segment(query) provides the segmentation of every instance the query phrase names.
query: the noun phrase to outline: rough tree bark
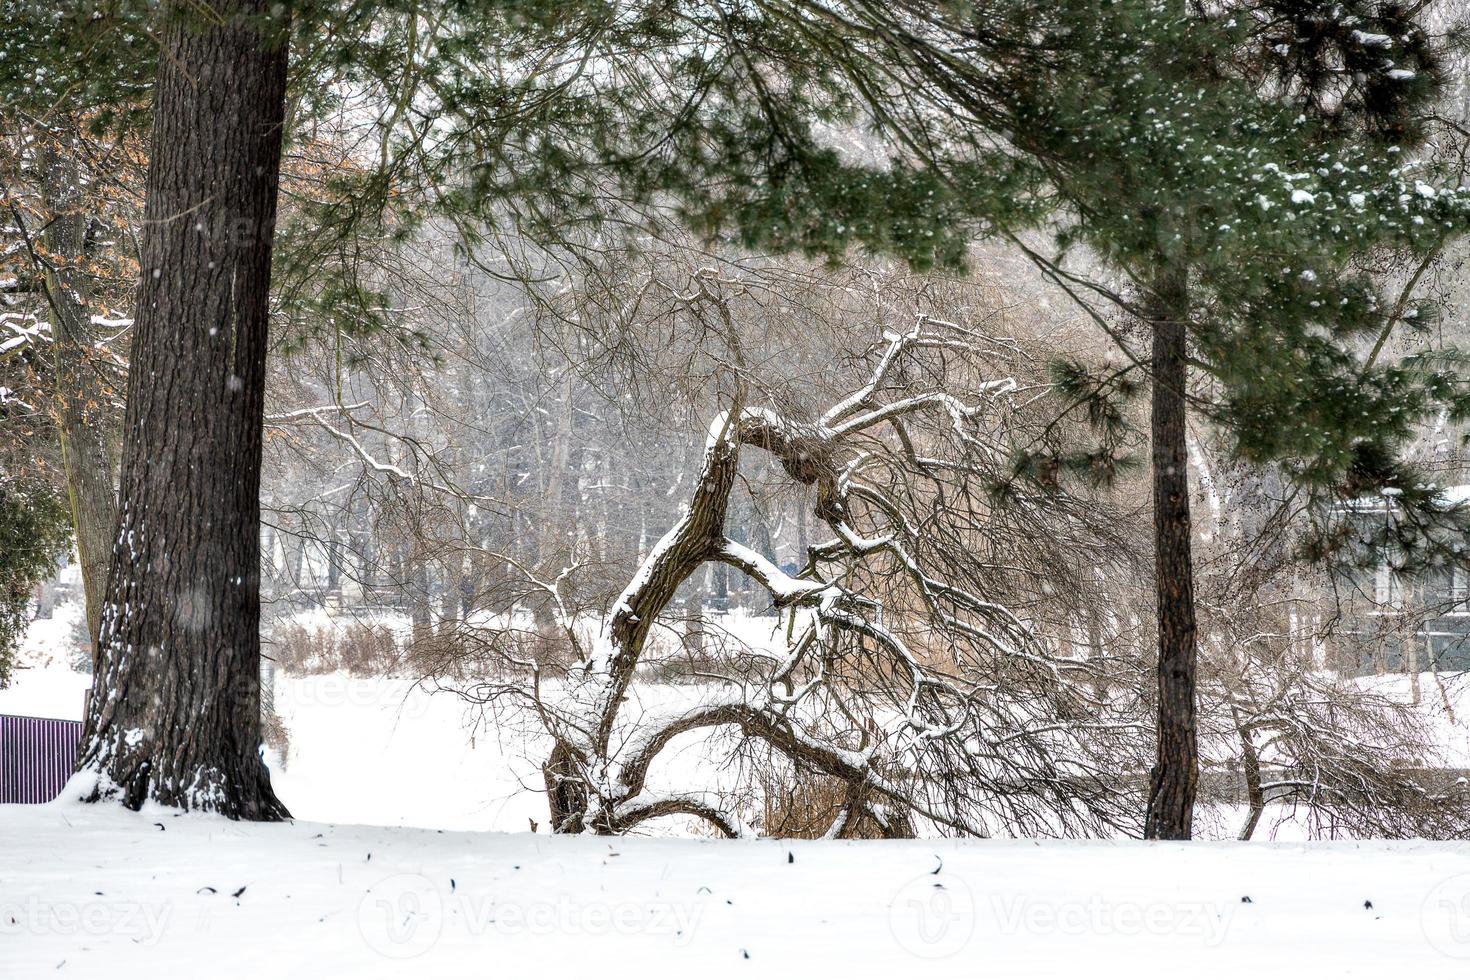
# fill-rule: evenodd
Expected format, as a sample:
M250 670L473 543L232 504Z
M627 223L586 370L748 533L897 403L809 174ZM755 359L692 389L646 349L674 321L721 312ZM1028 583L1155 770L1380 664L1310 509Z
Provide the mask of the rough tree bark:
M605 668L609 681L594 712L595 726L589 734L593 757L606 757L616 716L616 706L624 697L648 637L658 617L684 581L720 553L724 540L724 529L728 500L737 475L739 440L722 437L710 440L701 480L693 493L687 514L657 543L638 580L623 593L612 615L609 632L612 651ZM575 833L583 831L591 798L579 774L586 765L565 742L557 741L544 770L553 831ZM738 409L725 424L733 430L738 427L740 416ZM612 832L605 817L596 829L602 833Z
M89 638L96 656L108 562L117 518L113 481L114 462L102 419L104 394L98 382L96 364L89 355L95 339L88 303L90 292L84 267L87 217L80 205L80 175L73 147L56 144L71 137L65 130L52 135L42 159L42 194L50 216L43 237L49 263L46 284L52 328L57 424L81 573Z
M214 0L166 6L159 27L160 58L153 103L154 123L120 481L120 521L112 552L97 671L74 786L83 800L115 799L134 809L151 800L170 806L217 811L234 818L277 819L287 816L260 757L259 604L259 480L269 281L282 133L287 59L284 25L263 0Z
M1152 358L1153 387L1151 429L1158 647L1157 688L1158 706L1157 755L1151 778L1144 833L1147 839L1190 839L1198 773L1196 734L1196 641L1186 429L1187 336L1188 293L1182 274L1163 275L1155 286Z
M1248 811L1246 819L1237 838L1244 841L1251 839L1264 812L1264 794L1261 781L1260 759L1254 743L1253 731L1242 722L1237 708L1232 704L1231 709L1242 748L1242 758L1247 797Z

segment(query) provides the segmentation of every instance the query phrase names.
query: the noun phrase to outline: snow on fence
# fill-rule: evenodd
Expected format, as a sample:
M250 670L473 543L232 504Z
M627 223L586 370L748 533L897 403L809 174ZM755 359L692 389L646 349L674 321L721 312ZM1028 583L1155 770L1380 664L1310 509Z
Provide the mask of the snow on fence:
M58 795L71 774L82 727L79 721L0 715L0 803L36 804L49 802Z

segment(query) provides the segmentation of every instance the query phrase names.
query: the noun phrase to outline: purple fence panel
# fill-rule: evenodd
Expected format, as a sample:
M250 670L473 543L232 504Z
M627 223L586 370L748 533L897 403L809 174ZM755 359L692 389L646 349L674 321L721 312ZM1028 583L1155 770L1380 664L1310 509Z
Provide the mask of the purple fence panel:
M83 724L78 721L0 715L0 803L47 803L58 795L71 774Z

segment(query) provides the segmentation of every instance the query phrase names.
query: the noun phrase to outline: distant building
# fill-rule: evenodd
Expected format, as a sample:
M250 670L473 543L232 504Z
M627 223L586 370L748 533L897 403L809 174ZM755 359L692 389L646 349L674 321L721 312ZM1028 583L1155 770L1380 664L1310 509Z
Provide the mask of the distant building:
M1401 574L1386 558L1359 579L1354 593L1344 604L1343 636L1354 638L1352 662L1338 664L1342 669L1358 675L1430 671L1470 671L1470 574L1463 568L1432 570L1413 575ZM1353 512L1362 522L1396 520L1391 494L1380 499L1355 503ZM1470 502L1470 486L1447 487L1443 495L1456 502ZM1466 541L1466 555L1470 558L1470 541Z

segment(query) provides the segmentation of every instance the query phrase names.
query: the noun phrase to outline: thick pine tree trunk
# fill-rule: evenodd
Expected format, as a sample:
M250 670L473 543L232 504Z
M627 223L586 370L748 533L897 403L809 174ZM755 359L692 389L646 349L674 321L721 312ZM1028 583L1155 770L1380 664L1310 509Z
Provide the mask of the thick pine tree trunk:
M91 291L83 268L86 216L80 205L80 175L73 146L55 144L74 137L64 130L53 135L43 156L41 182L44 200L49 216L43 240L52 265L47 275L47 290L50 306L56 386L57 425L80 566L88 628L95 661L107 571L117 517L113 477L113 456L106 440L104 393L97 379L97 366L89 357L95 337L87 301Z
M163 14L137 310L128 389L119 512L102 623L100 657L74 786L86 800L113 798L134 809L148 801L249 819L285 818L260 755L259 613L259 480L268 294L287 59L283 23L270 21L264 0L211 0L167 5Z
M1196 628L1192 574L1191 528L1186 439L1186 326L1188 298L1183 276L1167 275L1156 286L1152 356L1153 389L1151 427L1158 649L1157 687L1158 705L1157 760L1152 772L1144 835L1149 839L1190 839L1198 772L1196 736Z

